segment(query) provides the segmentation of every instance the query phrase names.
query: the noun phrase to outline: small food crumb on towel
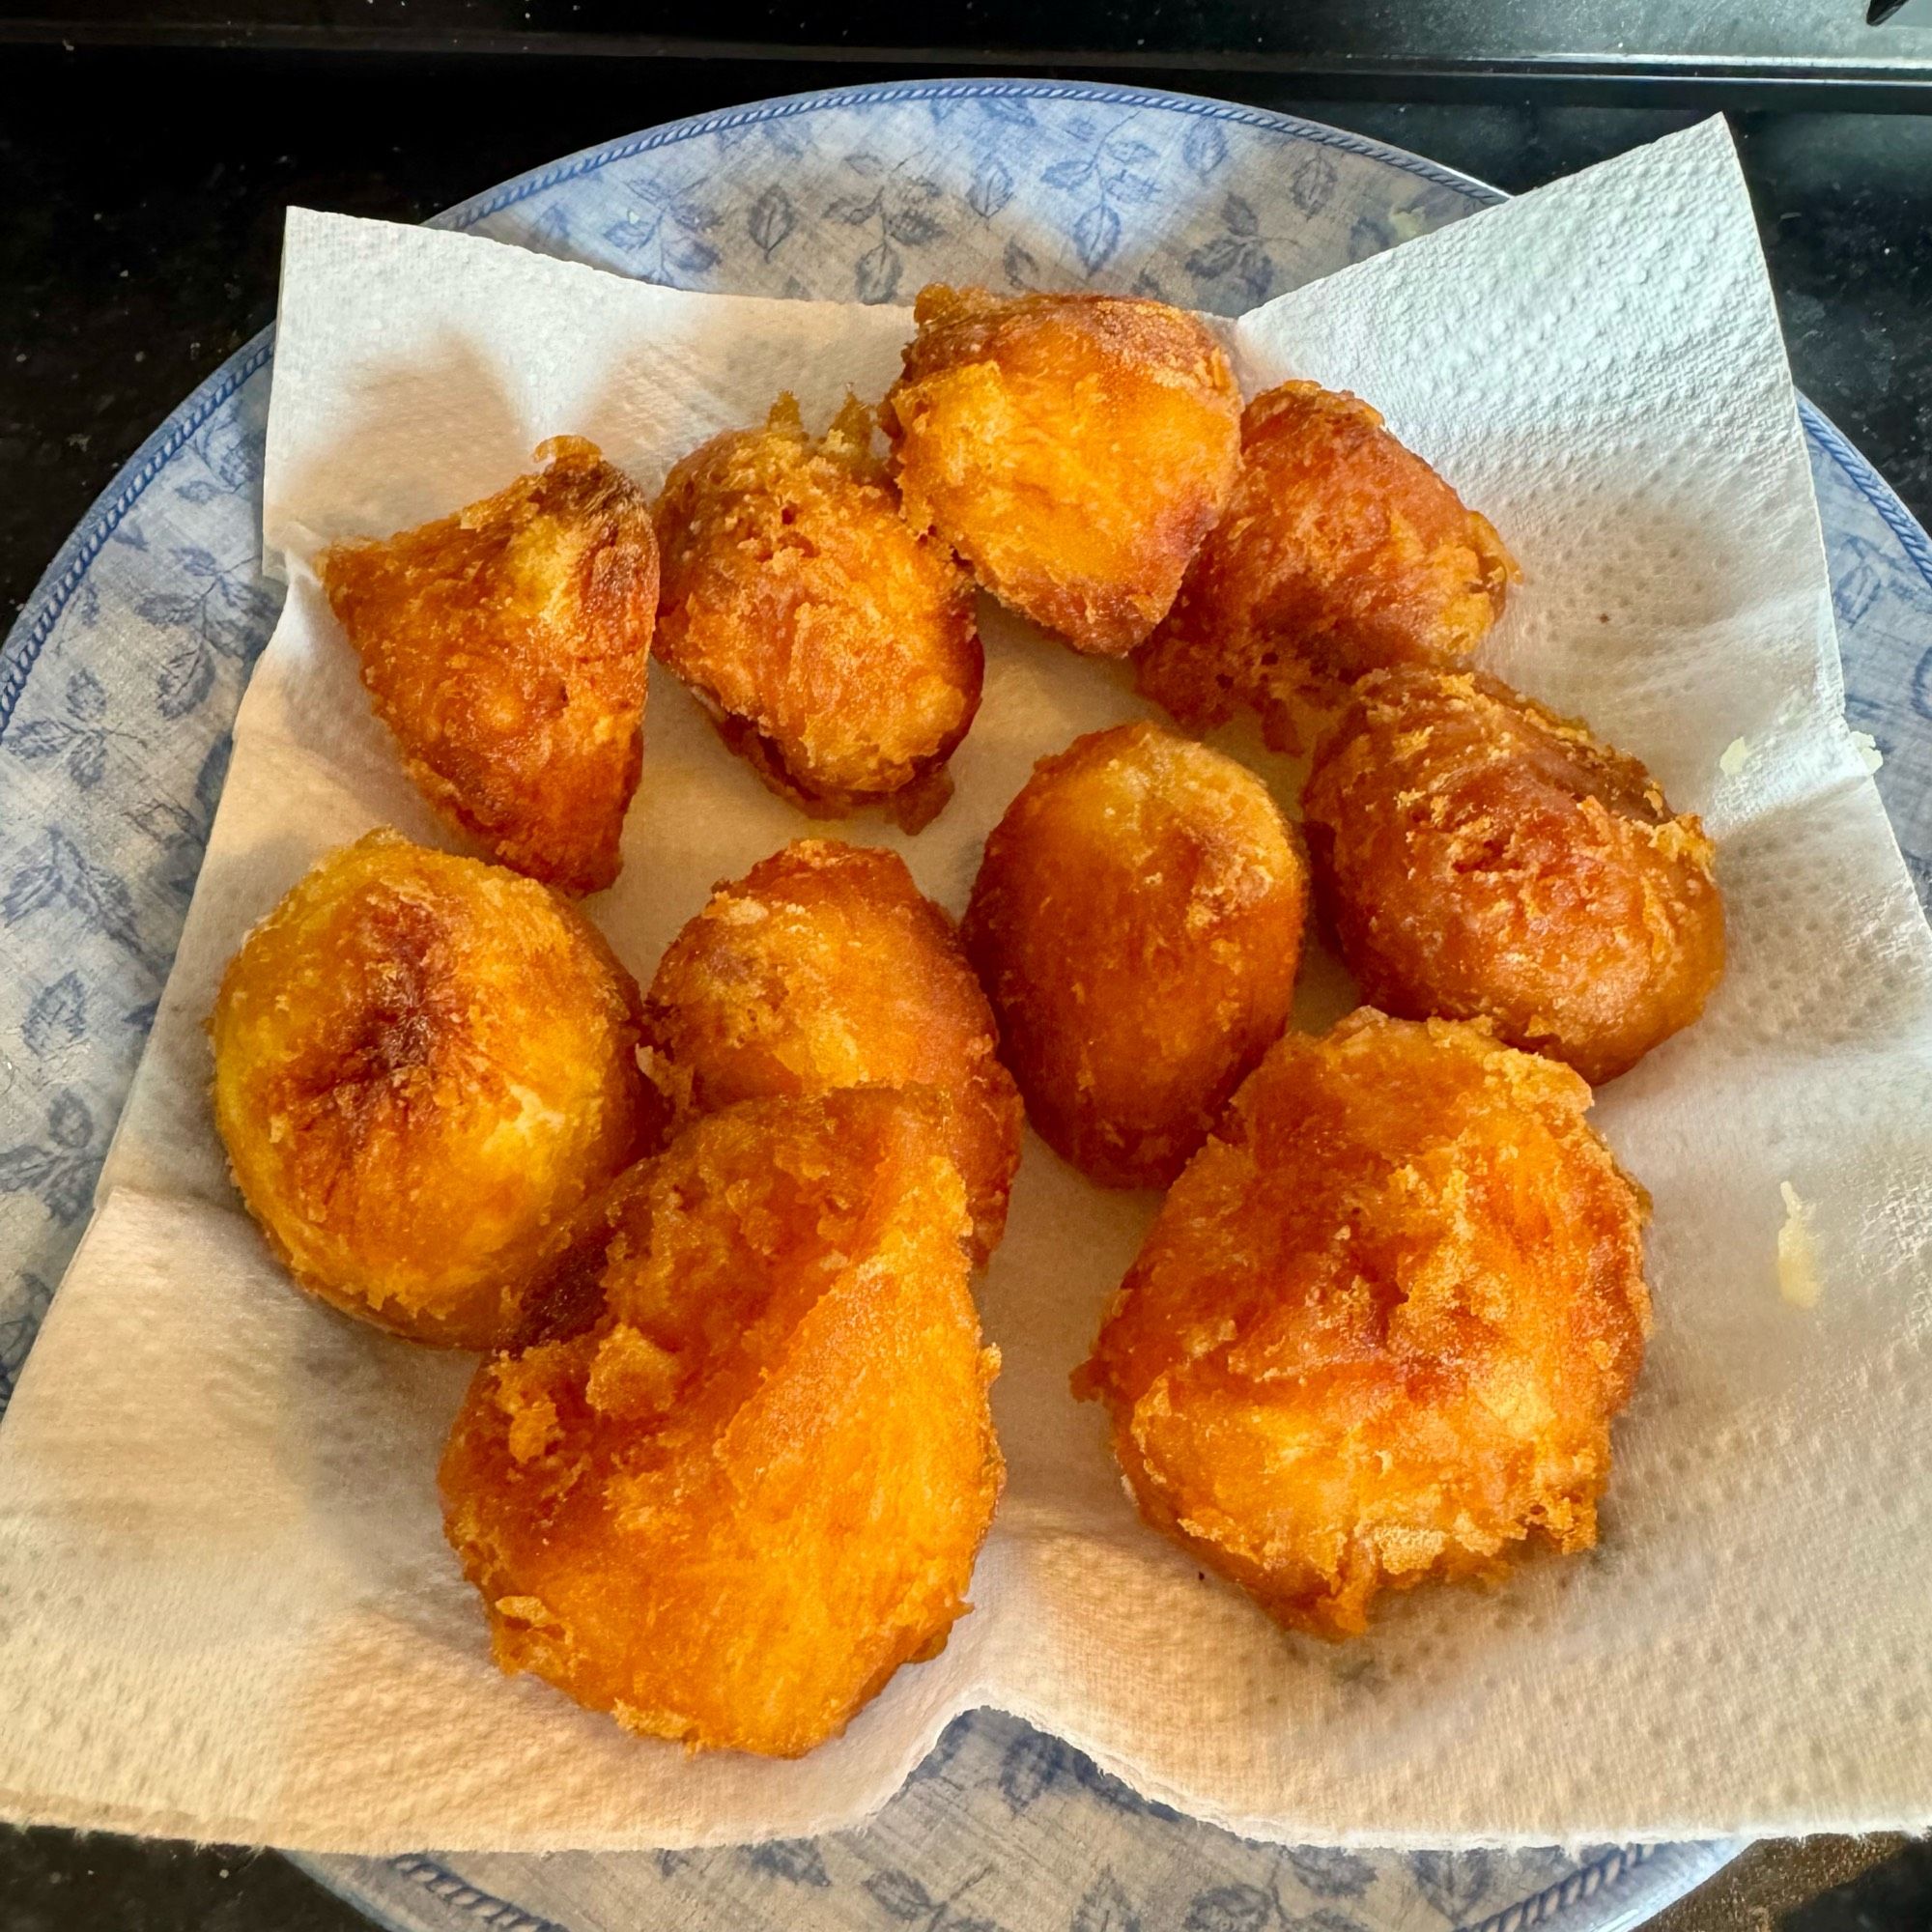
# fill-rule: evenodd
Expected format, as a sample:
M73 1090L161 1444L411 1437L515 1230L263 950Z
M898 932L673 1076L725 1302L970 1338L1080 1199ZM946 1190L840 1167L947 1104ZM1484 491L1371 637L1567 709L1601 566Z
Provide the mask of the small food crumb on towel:
M1777 1235L1777 1273L1780 1295L1788 1304L1804 1310L1815 1307L1820 1297L1820 1283L1816 1268L1815 1244L1810 1223L1811 1208L1802 1200L1788 1179L1778 1185L1786 1215Z

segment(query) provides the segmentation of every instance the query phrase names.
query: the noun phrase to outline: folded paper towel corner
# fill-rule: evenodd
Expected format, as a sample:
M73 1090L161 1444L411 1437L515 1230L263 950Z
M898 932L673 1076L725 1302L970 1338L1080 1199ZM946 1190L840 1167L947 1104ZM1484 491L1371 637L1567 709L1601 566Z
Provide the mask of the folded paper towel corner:
M1248 1833L1289 1841L1435 1846L1886 1829L1932 1817L1932 942L1843 718L1823 552L1776 316L1729 136L1714 122L1405 245L1251 313L1232 332L1251 384L1302 375L1365 395L1506 532L1526 581L1486 661L1634 750L1719 836L1734 961L1709 1016L1602 1095L1597 1120L1652 1194L1657 1336L1618 1449L1602 1547L1584 1560L1531 1559L1498 1591L1419 1591L1347 1648L1288 1637L1132 1519L1093 1413L1065 1385L1146 1223L1146 1204L1099 1194L1032 1145L983 1304L1008 1364L997 1397L1011 1488L946 1654L901 1673L839 1741L794 1764L685 1753L641 1740L490 1663L481 1614L440 1536L434 1464L469 1366L358 1328L289 1289L238 1208L209 1120L203 1014L238 939L318 854L381 821L438 838L370 712L308 566L318 543L431 517L501 485L554 432L587 434L650 485L693 442L796 391L809 418L885 388L909 324L903 311L680 294L464 236L294 212L288 233L266 486L266 544L285 554L291 595L240 715L234 760L186 931L88 1231L0 1430L0 1807L24 1820L340 1851L646 1847L798 1835L856 1823L884 1803L955 1712L995 1704L1058 1732L1147 1794ZM621 884L592 910L640 973L707 890L805 828L723 752L682 691L658 685ZM1121 682L1003 621L988 625L988 691L947 812L916 840L860 823L956 908L984 834L1037 754L1142 708ZM1787 1185L1806 1204L1819 1295L1807 1310L1780 1297L1776 1258Z

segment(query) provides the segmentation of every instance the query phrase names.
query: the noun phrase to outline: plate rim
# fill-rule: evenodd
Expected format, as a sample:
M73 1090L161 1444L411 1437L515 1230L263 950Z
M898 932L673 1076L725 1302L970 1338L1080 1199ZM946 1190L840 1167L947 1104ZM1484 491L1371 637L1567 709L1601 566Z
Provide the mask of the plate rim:
M998 76L937 76L798 91L664 122L556 157L443 209L421 224L461 232L543 191L626 159L696 138L816 112L957 99L1075 99L1148 107L1285 134L1381 162L1488 208L1512 198L1492 184L1392 144L1300 116L1177 90L1093 81ZM273 323L238 348L182 399L128 459L83 514L40 577L0 644L0 741L59 619L106 542L169 462L222 405L273 359ZM1544 1923L1645 1870L1663 1846L1636 1844L1609 1847L1601 1858L1464 1927L1463 1932L1516 1932ZM1797 411L1806 437L1834 460L1932 587L1932 539L1870 460L1801 391ZM565 1932L481 1889L423 1852L386 1861L451 1905L504 1932ZM1669 1847L1686 1855L1676 1898L1736 1858L1747 1840L1702 1840ZM283 1853L311 1878L365 1914L371 1909L326 1858Z

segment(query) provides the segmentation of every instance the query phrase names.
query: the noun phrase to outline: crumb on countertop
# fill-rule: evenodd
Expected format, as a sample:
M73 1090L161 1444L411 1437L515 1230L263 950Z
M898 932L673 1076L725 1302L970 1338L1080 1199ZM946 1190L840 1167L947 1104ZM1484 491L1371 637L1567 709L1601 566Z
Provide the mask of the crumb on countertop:
M1719 759L1720 773L1727 778L1734 778L1742 772L1750 755L1750 750L1747 740L1742 735L1731 741Z

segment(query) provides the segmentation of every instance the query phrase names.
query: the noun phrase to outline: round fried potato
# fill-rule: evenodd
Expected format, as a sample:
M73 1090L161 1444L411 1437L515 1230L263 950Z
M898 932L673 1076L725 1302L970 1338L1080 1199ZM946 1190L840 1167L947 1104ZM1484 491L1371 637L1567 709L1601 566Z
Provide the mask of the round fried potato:
M1143 640L1169 609L1194 550L1222 514L1238 462L1239 397L1226 355L1199 319L1158 301L1089 295L1026 295L1003 299L980 289L931 285L916 298L917 337L904 351L904 371L883 405L882 424L893 440L906 517L916 529L935 531L961 554L986 590L1084 652L1119 657Z
M1373 668L1397 664L1453 665L1465 660L1501 613L1517 567L1489 521L1465 507L1445 480L1382 428L1379 413L1357 398L1293 381L1254 398L1241 418L1242 466L1227 513L1202 545L1170 614L1137 660L1140 689L1183 723L1203 730L1248 705L1258 710L1270 746L1295 750L1299 711L1325 706L1342 687Z
M794 1757L838 1733L902 1663L937 1655L957 1616L1004 1479L987 1399L998 1352L981 1347L963 1249L966 1199L938 1115L917 1096L870 1089L743 1103L699 1120L627 1184L590 1322L484 1365L473 1381L440 1465L446 1532L483 1598L501 1667L530 1671L635 1731L707 1747Z
M1096 1180L1118 1187L1166 1185L1199 1146L1229 1094L1280 1033L1291 1009L1307 904L1306 870L1293 833L1261 780L1236 761L1148 723L1091 733L1038 765L988 839L961 933L991 1000L1033 1125L1059 1153Z
M1320 901L1366 1000L1398 1015L1490 1019L1505 1041L1564 1060L1595 1084L1618 1076L1660 1041L1697 1018L1724 968L1724 911L1713 874L1713 846L1694 815L1674 815L1644 766L1488 675L1406 669L1372 675L1321 744L1304 798L1305 824Z
M969 578L944 544L908 527L883 465L870 455L871 416L853 402L818 441L807 438L789 393L775 406L764 428L722 434L673 468L655 509L664 576L654 653L707 706L724 738L774 789L821 815L885 802L915 830L942 806L951 787L943 769L978 710L983 668Z
M945 911L920 894L902 861L892 851L803 839L761 862L741 880L724 883L666 951L645 1001L645 1035L656 1074L681 1117L765 1095L803 1095L866 1085L928 1087L944 1094L950 1108L950 1147L967 1187L975 1259L982 1264L1000 1239L1019 1156L1023 1110L1013 1080L998 1058L994 1018Z
M553 1228L649 1145L664 1110L639 1066L639 991L590 924L545 887L486 864L423 849L382 830L322 860L250 934L227 968L212 1017L215 1116L242 1199L297 1282L346 1312L413 1340L478 1350L503 1345L519 1320L514 1286Z
M1649 1204L1584 1120L1590 1090L1571 1069L1499 1045L1486 1031L1460 1022L1398 1022L1364 1008L1320 1038L1289 1033L1243 1085L1214 1135L1178 1180L1114 1302L1074 1391L1106 1404L1116 1453L1145 1519L1243 1588L1282 1624L1334 1638L1362 1631L1378 1594L1433 1579L1494 1576L1533 1532L1564 1551L1590 1548L1610 1464L1609 1422L1631 1397L1650 1321L1640 1236Z

